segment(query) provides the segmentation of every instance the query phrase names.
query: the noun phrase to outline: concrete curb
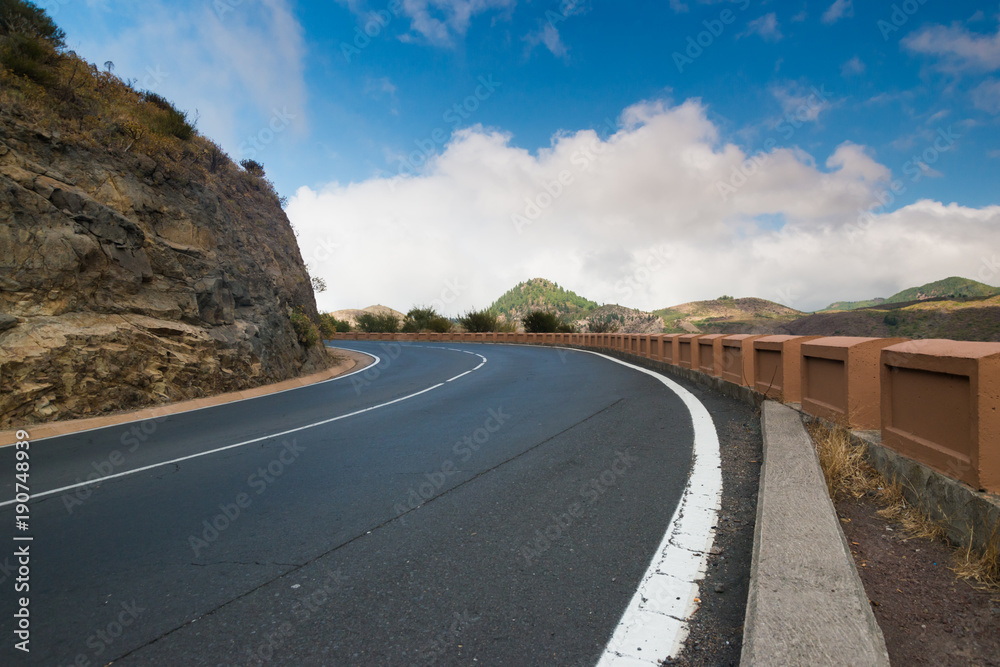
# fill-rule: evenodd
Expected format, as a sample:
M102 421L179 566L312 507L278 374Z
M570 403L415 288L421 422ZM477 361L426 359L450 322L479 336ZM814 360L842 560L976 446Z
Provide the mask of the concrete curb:
M827 491L815 450L798 412L777 402L765 401L762 412L764 452L741 665L890 665L886 647Z
M267 395L302 387L337 378L349 372L365 368L374 360L367 355L334 347L327 347L330 351L335 350L346 358L328 369L309 375L249 389L152 407L116 414L21 426L20 430L30 432L32 443L48 438L170 415ZM0 447L10 445L18 441L16 434L19 429L0 431Z

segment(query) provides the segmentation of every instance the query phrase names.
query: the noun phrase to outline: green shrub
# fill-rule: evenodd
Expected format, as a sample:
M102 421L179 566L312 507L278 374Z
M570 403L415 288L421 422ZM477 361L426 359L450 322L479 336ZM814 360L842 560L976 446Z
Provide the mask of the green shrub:
M889 312L891 313L886 314L883 320L884 324L891 327L900 325L900 319L898 314L894 312Z
M55 75L51 67L55 55L51 48L38 38L22 34L12 34L2 39L0 47L0 63L14 74L28 79L44 86L50 86L55 80Z
M314 346L319 342L320 337L320 333L315 324L300 310L293 310L290 315L291 323L300 343L307 348Z
M616 333L619 329L619 321L613 315L607 315L605 316L591 319L588 323L588 328L591 333Z
M151 124L151 129L156 133L165 136L173 136L184 141L190 139L194 133L194 129L187 120L187 114L171 107L170 109L162 110L153 117Z
M52 20L45 11L34 4L23 0L0 0L0 36L21 35L47 41L56 49L62 49L65 45L65 33Z
M331 313L319 313L319 329L323 338L328 340L332 338L335 333L345 333L349 332L351 328L349 322L336 319Z
M527 333L553 333L558 332L561 326L566 326L555 314L543 311L530 311L522 320L523 325Z
M375 313L363 313L356 318L358 328L361 332L368 333L396 333L399 329L399 320L391 313L373 314Z
M245 159L240 161L240 164L246 172L256 177L263 178L265 174L264 168L262 164L252 159Z
M445 333L451 330L452 326L451 321L437 313L433 308L423 307L413 307L407 314L402 327L402 331L406 333L414 333L428 331L435 333Z
M477 311L469 311L458 319L459 324L465 328L467 332L478 333L493 332L498 330L498 316L492 311L488 309Z

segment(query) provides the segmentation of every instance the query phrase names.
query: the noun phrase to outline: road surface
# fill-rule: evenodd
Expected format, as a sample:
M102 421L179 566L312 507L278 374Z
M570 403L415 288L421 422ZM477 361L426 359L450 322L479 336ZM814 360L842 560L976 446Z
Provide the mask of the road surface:
M585 352L536 347L462 344L418 345L352 342L348 347L377 355L381 362L356 375L257 399L35 442L30 449L30 524L27 532L15 529L14 447L0 448L0 535L7 546L0 553L2 659L3 664L115 665L312 665L365 664L593 665L598 661L660 543L682 495L692 463L693 420L679 397L653 377ZM30 596L30 654L14 650L18 597ZM30 544L30 593L16 593L17 549Z

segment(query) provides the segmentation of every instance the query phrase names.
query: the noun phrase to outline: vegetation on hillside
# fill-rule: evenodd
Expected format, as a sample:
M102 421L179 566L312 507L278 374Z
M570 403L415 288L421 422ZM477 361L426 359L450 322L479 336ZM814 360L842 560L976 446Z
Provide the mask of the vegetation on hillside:
M406 315L402 325L402 332L407 333L419 333L423 332L438 333L445 333L451 330L452 326L452 322L446 318L438 314L434 308L430 307L415 307L410 309Z
M735 298L725 295L719 299L693 302L653 311L653 315L662 317L665 324L664 332L670 333L687 331L720 332L720 328L725 328L727 333L734 328L751 332L763 327L767 327L790 321L802 316L801 312L774 302L758 298Z
M356 317L356 321L358 330L365 333L395 333L399 331L400 327L400 321L393 313L376 313L364 312Z
M650 313L618 305L606 305L593 310L586 319L577 322L578 326L583 330L593 333L661 333L664 328L664 321L659 317Z
M458 318L458 322L467 332L474 333L478 333L495 332L500 330L500 323L497 315L489 309L473 310L466 313Z
M775 332L808 335L834 335L912 338L916 339L943 338L956 340L1000 342L1000 295L994 297L956 301L938 299L898 304L885 303L877 306L849 311L820 312L784 324Z
M156 92L137 89L135 80L123 80L114 74L114 65L109 61L102 70L65 48L65 35L40 8L24 0L0 0L0 107L28 120L40 128L59 133L63 142L120 155L141 154L153 159L165 176L217 186L221 184L235 197L247 190L264 193L280 204L281 200L258 162L252 171L240 168L213 142L197 134L194 119Z
M988 297L1000 294L1000 287L994 287L981 282L960 277L951 277L930 283L924 285L903 290L890 297L859 301L841 301L833 303L821 312L867 308L884 304L906 303L916 301L939 298L958 299L971 299Z
M522 320L524 328L527 333L574 333L575 329L569 324L563 321L555 313L539 310L532 311L525 315Z
M557 284L545 279L537 278L519 284L500 297L489 309L493 312L511 322L523 319L530 311L539 310L553 313L559 318L569 321L584 319L588 313L598 307L598 304L561 287Z
M330 313L319 313L319 329L323 338L328 340L332 338L335 333L348 333L351 329L350 323L336 318Z

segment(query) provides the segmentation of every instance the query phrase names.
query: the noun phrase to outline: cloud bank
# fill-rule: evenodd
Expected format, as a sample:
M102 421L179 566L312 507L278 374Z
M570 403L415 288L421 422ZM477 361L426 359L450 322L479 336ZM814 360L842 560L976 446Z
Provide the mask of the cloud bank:
M995 257L988 254L1000 233L1000 205L977 209L925 200L893 211L895 200L918 175L895 174L874 159L863 146L844 142L829 156L813 156L797 148L773 147L753 156L734 144L724 143L700 100L679 103L643 102L623 111L620 128L604 137L592 130L560 133L537 155L513 145L510 135L477 126L456 132L446 147L415 176L377 177L363 182L299 189L286 208L309 266L331 286L319 299L322 310L383 304L402 310L431 303L448 315L486 306L520 280L544 276L597 301L650 309L727 294L764 297L804 310L818 309L835 300L872 297L954 274L1000 283Z

